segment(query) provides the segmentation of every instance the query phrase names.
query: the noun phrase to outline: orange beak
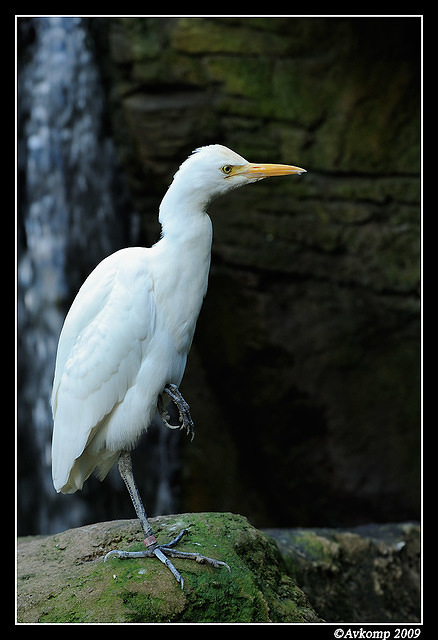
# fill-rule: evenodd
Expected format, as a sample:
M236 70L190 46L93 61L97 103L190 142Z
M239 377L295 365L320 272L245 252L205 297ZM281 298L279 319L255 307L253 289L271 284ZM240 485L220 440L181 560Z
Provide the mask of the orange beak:
M306 172L306 170L302 168L290 165L274 164L269 164L250 163L234 168L234 175L241 175L253 178L260 179L273 176L278 176L292 174L297 174L299 175Z

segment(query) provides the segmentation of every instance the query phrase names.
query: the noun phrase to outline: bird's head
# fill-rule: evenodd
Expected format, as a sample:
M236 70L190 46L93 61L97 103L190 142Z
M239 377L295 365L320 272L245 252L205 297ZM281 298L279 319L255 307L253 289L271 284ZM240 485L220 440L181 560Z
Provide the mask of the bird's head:
M175 182L182 183L195 195L205 203L218 196L240 186L272 176L306 173L304 169L295 166L278 164L250 163L241 156L224 146L217 144L197 148L193 153L181 166L175 177Z

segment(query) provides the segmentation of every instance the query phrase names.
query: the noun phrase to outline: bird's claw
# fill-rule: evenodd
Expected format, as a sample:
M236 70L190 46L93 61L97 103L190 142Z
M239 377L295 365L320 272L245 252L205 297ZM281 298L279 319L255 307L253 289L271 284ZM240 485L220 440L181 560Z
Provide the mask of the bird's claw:
M168 395L176 406L179 412L179 420L180 424L174 425L170 423L170 416L164 408L161 396L158 399L158 410L163 421L166 426L171 429L184 428L187 430L187 434L191 436L191 440L193 440L195 433L194 423L191 417L189 404L184 399L178 388L175 384L169 383L165 387L163 391Z
M180 533L175 539L166 544L161 545L155 544L142 551L133 552L117 550L109 551L104 558L106 562L110 557L127 558L139 558L156 556L171 572L179 584L184 588L184 580L169 558L191 559L201 564L209 564L215 568L226 567L230 572L231 570L227 563L196 553L178 551L173 548L188 530L184 529Z

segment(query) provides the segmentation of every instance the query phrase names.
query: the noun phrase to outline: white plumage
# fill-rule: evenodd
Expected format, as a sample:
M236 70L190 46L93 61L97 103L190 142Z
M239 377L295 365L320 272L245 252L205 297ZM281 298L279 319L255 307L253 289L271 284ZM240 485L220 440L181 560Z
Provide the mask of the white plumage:
M207 288L213 227L205 209L211 199L234 188L269 176L305 172L298 167L283 165L252 164L222 145L211 145L197 150L181 166L160 205L159 220L162 226L162 238L151 248L127 248L110 255L97 266L81 287L66 318L59 340L52 396L54 426L52 448L52 473L55 490L70 494L79 489L94 470L102 480L122 453L131 450L151 422L157 410L158 399L163 396L166 385L179 385L182 379L197 320Z

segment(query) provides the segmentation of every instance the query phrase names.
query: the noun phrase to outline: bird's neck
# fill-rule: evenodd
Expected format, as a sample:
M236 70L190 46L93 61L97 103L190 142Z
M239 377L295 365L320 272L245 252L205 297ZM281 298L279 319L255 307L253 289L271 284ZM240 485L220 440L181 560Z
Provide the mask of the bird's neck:
M189 181L184 179L184 176L178 172L175 176L173 181L165 195L161 203L159 213L159 220L162 226L163 235L169 233L180 235L184 230L192 229L196 234L199 224L201 228L207 214L206 210L209 202L209 198L204 190L198 189Z
M167 241L168 247L172 247L178 253L190 251L195 262L208 252L210 256L212 237L212 228L211 221L206 211L206 203L202 202L191 193L185 194L177 190L172 189L172 185L164 197L160 206L159 219L162 229L161 237Z
M175 179L162 200L159 212L159 219L162 229L162 239L166 246L166 250L173 256L174 264L181 263L181 266L188 277L192 276L191 271L204 270L209 270L212 239L212 228L211 221L206 211L207 202L194 190L190 188L181 180Z
M211 220L205 210L191 206L187 209L187 202L182 201L178 203L172 198L165 197L160 208L160 221L162 225L162 237L154 247L156 290L157 304L165 309L165 315L172 316L175 343L179 351L187 352L190 346L197 320L207 288L210 263L212 236Z

